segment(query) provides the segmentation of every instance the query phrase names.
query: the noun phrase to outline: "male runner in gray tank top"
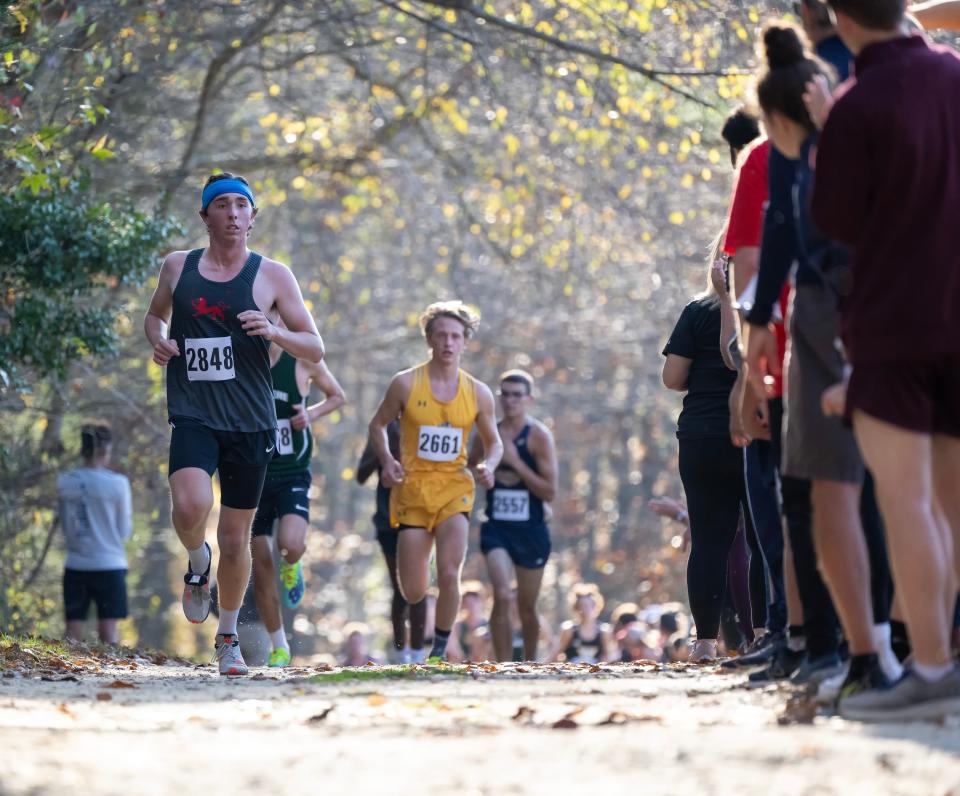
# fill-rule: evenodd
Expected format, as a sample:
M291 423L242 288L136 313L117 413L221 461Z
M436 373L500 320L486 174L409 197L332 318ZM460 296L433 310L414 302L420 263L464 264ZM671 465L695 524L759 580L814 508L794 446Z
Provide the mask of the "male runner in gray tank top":
M282 264L249 251L246 243L257 209L248 181L226 173L211 177L202 191L200 214L210 236L207 249L173 252L165 258L144 324L146 336L154 350L153 361L167 368L168 417L172 428L169 468L175 531L190 556L183 595L184 613L191 622L202 623L209 614L211 551L205 540L206 523L213 505L212 474L219 470L221 498L217 535L220 557L218 576L220 609L216 645L220 675L247 674L237 638L237 618L251 571L250 530L269 462L275 453L277 428L268 352L270 341L297 358L318 363L324 355L323 343L291 271ZM279 315L286 328L275 325L269 318Z

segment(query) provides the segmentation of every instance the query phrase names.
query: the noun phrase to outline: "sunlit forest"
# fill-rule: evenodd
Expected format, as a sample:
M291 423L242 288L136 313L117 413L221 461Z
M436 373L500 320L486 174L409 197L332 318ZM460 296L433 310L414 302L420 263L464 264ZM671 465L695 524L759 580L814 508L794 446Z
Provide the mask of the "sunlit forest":
M170 524L164 382L141 328L163 252L206 243L197 211L202 182L217 169L243 174L254 187L260 208L250 247L290 264L325 340L328 364L348 395L344 409L317 423L307 597L292 622L297 650L310 654L335 648L344 621L366 619L383 648L390 585L372 532L373 488L356 484L355 470L371 415L393 372L426 358L416 316L431 301L457 297L479 308L483 320L463 367L491 385L507 367L524 367L538 379L534 413L553 429L560 459L560 494L553 507L553 555L547 567L541 607L554 623L567 617L567 589L579 580L597 582L611 606L685 599L681 528L646 509L651 496L681 496L674 433L680 398L661 387L660 350L683 304L706 286L706 250L722 226L733 177L729 153L718 132L726 115L745 99L755 64L754 31L767 15L788 12L788 3L754 4L732 0L351 0L86 0L32 0L6 6L2 18L0 258L0 630L61 634L62 543L55 526L55 474L79 461L79 424L86 418L107 418L117 432L113 465L133 482L136 524L130 548L131 618L123 624L124 641L190 654L206 646L205 634L184 623L178 603L185 557ZM464 577L485 577L474 527Z

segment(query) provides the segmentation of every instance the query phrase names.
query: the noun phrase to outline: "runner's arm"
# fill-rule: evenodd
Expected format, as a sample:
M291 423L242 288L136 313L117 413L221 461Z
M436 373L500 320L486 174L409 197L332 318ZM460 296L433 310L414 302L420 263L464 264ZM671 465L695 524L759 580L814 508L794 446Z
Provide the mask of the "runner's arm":
M177 341L167 339L168 325L172 312L174 284L182 267L182 253L176 252L166 257L161 267L157 285L144 320L144 331L147 339L154 350L153 358L155 363L162 366L167 364L172 356L180 355Z
M312 316L305 306L299 286L293 274L286 266L277 263L274 272L277 276L277 288L275 298L275 306L286 328L279 328L269 324L273 333L267 338L296 358L311 363L320 363L325 353L323 342Z
M494 399L491 391L485 384L477 383L477 396L478 414L475 422L478 434L483 445L485 460L479 463L476 467L485 469L490 475L491 481L493 474L500 462L503 452L503 445L498 432L495 416Z
M410 389L410 376L408 372L398 374L393 378L381 403L369 424L369 441L381 466L384 486L392 487L403 479L403 468L391 452L387 428L389 424L400 416Z
M312 383L325 395L325 399L306 408L308 420L312 422L335 411L345 404L346 400L344 391L324 361L318 363L303 363L307 369Z
M378 470L379 462L375 453L369 439L363 451L357 468L356 479L359 484L365 484L371 475Z
M556 454L554 442L552 435L548 429L535 425L530 431L530 439L534 444L531 448L538 472L529 467L518 457L511 465L521 478L528 489L537 497L546 502L552 502L556 497L558 485L558 479Z
M364 484L374 472L378 471L380 467L379 461L372 445L368 439L366 446L362 454L358 466L357 479L359 483ZM388 448L395 457L399 455L399 423L395 421L387 425Z
M478 435L475 435L471 442L468 457L468 467L474 467L483 459L483 448Z

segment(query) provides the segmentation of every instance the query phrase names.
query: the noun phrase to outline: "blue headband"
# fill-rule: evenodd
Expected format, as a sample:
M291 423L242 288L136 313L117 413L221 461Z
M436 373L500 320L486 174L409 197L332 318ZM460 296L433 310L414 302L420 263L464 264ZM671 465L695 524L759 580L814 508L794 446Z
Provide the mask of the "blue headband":
M240 180L235 178L228 178L215 181L207 185L203 190L201 200L201 210L205 212L209 204L217 197L229 193L235 193L245 196L250 202L255 209L256 204L251 190L249 186Z

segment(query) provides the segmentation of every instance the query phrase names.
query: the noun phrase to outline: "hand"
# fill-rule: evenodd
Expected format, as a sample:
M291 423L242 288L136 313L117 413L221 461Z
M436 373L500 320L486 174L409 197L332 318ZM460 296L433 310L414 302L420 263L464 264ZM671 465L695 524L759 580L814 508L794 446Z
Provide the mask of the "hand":
M484 489L493 489L495 482L494 473L490 470L485 462L482 462L475 466L474 471L475 478Z
M161 338L155 345L153 355L153 361L160 366L166 366L169 362L171 358L180 354L178 344L175 340Z
M402 465L395 459L391 458L382 468L381 473L381 481L384 487L391 488L398 485L403 482L405 474Z
M818 129L822 129L825 123L833 104L832 95L826 75L815 75L806 85L803 99L812 120Z
M293 406L293 413L290 418L291 426L294 430L301 431L308 427L310 424L310 420L309 415L302 403Z
M237 315L238 320L242 322L242 328L246 331L248 336L260 336L271 342L278 336L279 330L262 312L255 310L247 310Z
M751 440L759 439L767 441L771 440L768 401L766 396L757 396L753 390L745 390L741 407L740 417L744 434Z
M512 439L502 439L503 448L503 452L500 463L513 467L520 459L516 445Z
M746 361L748 369L747 377L751 388L758 398L765 399L772 390L772 383L768 384L767 379L772 375L780 375L781 369L777 347L776 338L770 326L762 326L747 324L748 329L747 354Z
M840 382L828 388L822 393L821 400L821 407L824 415L828 417L835 416L843 416L845 412L847 389L847 382Z
M719 258L711 265L710 277L713 288L722 301L730 302L730 295L727 285L726 264L724 260Z
M730 413L729 429L732 445L739 447L746 447L753 441L746 431L743 422L743 403L745 394L753 390L746 390L746 368L742 367L731 393L729 404Z
M679 516L685 512L683 505L678 501L672 498L664 497L654 498L648 501L648 507L657 514L675 520Z

